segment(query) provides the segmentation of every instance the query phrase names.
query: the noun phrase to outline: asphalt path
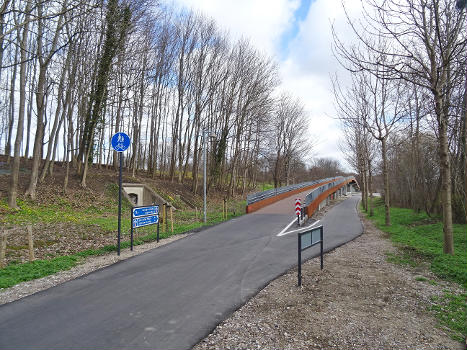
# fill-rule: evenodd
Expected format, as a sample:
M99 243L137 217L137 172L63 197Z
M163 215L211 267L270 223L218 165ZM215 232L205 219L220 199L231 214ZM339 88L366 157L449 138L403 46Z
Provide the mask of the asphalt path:
M269 282L297 264L297 233L278 235L293 219L295 198L307 194L303 193L283 200L252 214L245 215L215 226L63 284L0 307L0 349L189 349L208 334L218 324L253 296ZM362 226L357 214L356 207L359 197L352 196L332 208L318 224L324 224L324 249L328 251L353 239L362 233ZM304 251L303 261L319 254L319 245ZM296 224L292 224L288 231L297 229Z

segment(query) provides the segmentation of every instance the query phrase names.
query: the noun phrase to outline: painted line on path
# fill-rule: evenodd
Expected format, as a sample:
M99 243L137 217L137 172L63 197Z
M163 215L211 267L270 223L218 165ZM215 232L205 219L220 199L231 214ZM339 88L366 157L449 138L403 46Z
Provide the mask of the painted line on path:
M306 230L307 229L314 227L318 222L319 224L320 220L315 221L314 223L309 226L300 228L298 229L287 232L285 231L297 220L293 220L288 226L283 229L280 233L276 235L278 237L286 235L290 233L293 233Z
M277 233L277 237L284 236L282 235L288 234L284 232L288 230L286 229L289 229L290 226L298 220L294 219L293 221L292 219L292 223L291 221L278 235Z

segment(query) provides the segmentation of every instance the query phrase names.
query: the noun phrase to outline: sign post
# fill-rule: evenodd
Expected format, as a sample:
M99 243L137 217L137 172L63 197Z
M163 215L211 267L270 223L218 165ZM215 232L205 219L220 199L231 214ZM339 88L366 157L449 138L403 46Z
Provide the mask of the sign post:
M121 212L122 190L122 163L123 165L122 153L127 150L130 145L130 139L128 135L122 132L118 132L112 136L111 143L112 147L115 151L119 153L119 195L118 218L118 227L117 250L117 254L120 255L121 226Z
M130 249L133 250L133 230L139 227L147 226L148 225L157 224L157 233L156 238L159 243L159 205L150 205L152 206L147 206L133 207L131 213L131 240Z
M321 271L324 267L323 256L323 242L324 244L323 235L323 225L298 233L298 284L299 288L302 284L301 263L302 258L301 257L301 252L318 244L320 244L320 265Z

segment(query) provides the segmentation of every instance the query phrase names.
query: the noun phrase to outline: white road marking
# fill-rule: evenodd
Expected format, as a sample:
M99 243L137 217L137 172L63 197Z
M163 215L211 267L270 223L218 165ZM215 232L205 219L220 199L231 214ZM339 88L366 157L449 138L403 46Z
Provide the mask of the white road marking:
M286 235L290 233L292 233L300 231L311 228L315 226L317 226L315 225L321 221L319 220L318 220L309 226L307 227L303 227L292 231L286 232L285 231L291 226L293 222L296 222L296 220L294 220L285 228L278 234L277 235L278 237Z
M287 233L284 232L293 224L293 223L297 221L295 218L292 222L291 222L278 234L276 235L279 237Z

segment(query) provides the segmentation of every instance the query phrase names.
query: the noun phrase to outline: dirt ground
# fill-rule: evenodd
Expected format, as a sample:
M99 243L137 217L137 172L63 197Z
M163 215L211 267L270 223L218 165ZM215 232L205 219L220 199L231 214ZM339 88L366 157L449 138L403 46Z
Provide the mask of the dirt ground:
M466 345L453 341L428 310L433 296L442 296L445 289L459 291L456 286L439 280L426 269L415 271L386 262L386 253L396 250L384 234L373 226L371 222L362 218L365 233L353 241L325 255L324 271L319 270L319 259L312 259L302 266L303 288L297 288L297 274L296 269L273 281L245 305L217 327L208 337L195 346L194 350L213 349L409 349L464 349ZM417 280L421 275L436 281L436 285Z
M63 194L63 187L66 171L65 166L60 162L55 163L53 174L46 177L43 183L39 183L37 187L37 203L49 204L54 203L54 196L64 196L72 203L79 206L82 203L81 198L91 196L91 200L84 202L87 204L96 200L105 192L106 187L109 183L118 184L118 171L112 167L103 166L99 167L95 165L89 168L86 182L87 188L82 188L80 184L80 178L74 169L70 167L68 189L67 194ZM173 182L163 179L158 176L154 178L143 172L138 172L134 178L131 171L124 167L123 172L123 182L132 183L138 183L143 182L156 189L163 195L169 193L173 196L180 196L182 201L189 206L202 201L202 187L199 188L199 193L195 195L191 192L191 182L181 183ZM10 178L10 166L7 162L7 157L0 154L0 198L7 198ZM21 162L18 194L18 198L22 199L30 180L29 179L33 160L21 158ZM214 198L218 197L219 193L210 193Z

